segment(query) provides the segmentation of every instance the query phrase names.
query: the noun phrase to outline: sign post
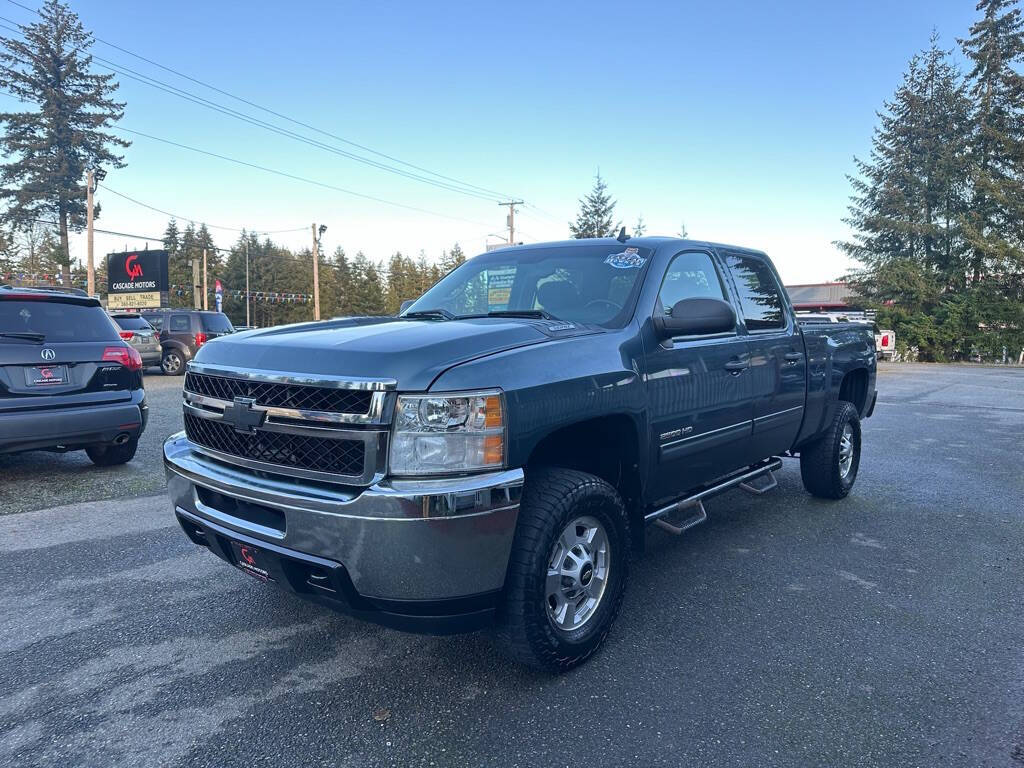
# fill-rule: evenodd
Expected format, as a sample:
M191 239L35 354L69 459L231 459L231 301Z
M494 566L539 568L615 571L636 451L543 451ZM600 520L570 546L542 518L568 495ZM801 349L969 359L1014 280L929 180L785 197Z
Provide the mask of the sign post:
M168 254L166 250L147 250L107 254L108 296L107 309L132 309L155 308L168 305Z

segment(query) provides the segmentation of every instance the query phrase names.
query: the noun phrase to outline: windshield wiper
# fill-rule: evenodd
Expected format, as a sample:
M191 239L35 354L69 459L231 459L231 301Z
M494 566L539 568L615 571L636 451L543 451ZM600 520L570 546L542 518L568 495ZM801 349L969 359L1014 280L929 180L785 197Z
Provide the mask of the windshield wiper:
M498 310L480 314L460 315L460 319L467 318L490 317L516 317L536 319L555 320L559 319L543 309L519 309L517 310Z
M441 318L447 320L451 320L456 319L456 316L448 310L441 308L434 308L436 309L423 310L408 312L400 316L400 318Z
M26 332L0 332L0 337L20 339L41 343L45 340L45 335L40 333Z

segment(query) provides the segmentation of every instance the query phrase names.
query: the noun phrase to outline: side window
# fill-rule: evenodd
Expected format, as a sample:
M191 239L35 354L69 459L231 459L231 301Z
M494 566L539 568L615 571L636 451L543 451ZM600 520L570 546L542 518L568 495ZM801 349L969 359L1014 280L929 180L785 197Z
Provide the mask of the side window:
M771 270L766 263L758 259L730 254L727 259L739 293L740 302L747 329L751 332L780 329L786 325L783 309L783 304L778 285Z
M146 314L142 316L157 330L162 330L163 324L163 316L158 314Z
M188 332L191 330L190 317L187 315L170 315L169 331L174 332Z
M659 310L666 315L670 314L673 306L680 300L699 297L708 298L727 299L711 257L705 252L687 252L675 256L666 271L659 294Z

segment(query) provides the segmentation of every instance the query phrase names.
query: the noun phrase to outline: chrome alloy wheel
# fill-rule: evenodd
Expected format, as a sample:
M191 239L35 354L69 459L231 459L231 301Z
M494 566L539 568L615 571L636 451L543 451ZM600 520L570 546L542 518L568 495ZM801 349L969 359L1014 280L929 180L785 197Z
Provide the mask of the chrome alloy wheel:
M171 352L164 356L162 362L163 371L167 374L172 375L176 375L181 368L182 362L177 353Z
M546 579L546 600L548 617L555 628L564 631L578 630L593 616L599 606L608 582L610 559L608 536L602 523L590 516L583 516L574 519L564 528L551 550Z
M850 473L854 457L854 451L853 430L851 425L847 422L844 426L840 441L839 450L839 464L840 476L845 479Z

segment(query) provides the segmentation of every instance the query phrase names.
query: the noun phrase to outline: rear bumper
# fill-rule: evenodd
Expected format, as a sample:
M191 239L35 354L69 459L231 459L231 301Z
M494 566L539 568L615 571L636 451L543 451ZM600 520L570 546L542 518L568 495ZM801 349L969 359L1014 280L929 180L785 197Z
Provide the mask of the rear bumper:
M162 350L158 348L155 350L139 351L144 366L151 366L160 365L162 358Z
M335 487L254 473L216 461L192 450L182 432L165 441L164 458L169 492L179 521L188 536L231 564L239 565L233 542L256 546L271 563L267 568L276 584L305 597L380 624L411 631L445 634L478 629L492 622L504 580L524 481L521 469L463 478L423 481L384 481L363 490Z
M126 432L134 437L140 436L144 430L148 414L144 391L138 390L133 393L130 401L120 403L69 408L56 408L48 410L12 411L0 413L0 453L59 448L71 450L112 442L119 434Z

